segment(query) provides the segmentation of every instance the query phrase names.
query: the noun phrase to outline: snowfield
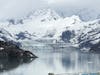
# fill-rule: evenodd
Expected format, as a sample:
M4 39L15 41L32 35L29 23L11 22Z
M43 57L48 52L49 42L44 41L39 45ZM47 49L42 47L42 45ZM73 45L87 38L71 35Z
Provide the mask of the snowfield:
M21 43L25 41L32 42L37 42L32 40L47 39L53 39L53 43L58 43L56 42L62 41L66 43L71 43L73 47L74 46L80 48L82 50L84 50L89 51L93 45L98 44L100 41L100 20L98 19L93 21L85 22L81 21L79 17L74 15L73 16L64 18L58 15L55 11L49 9L45 9L43 10L39 10L35 12L32 13L23 19L19 20L17 20L17 21L13 19L9 20L8 21L3 23L1 21L0 26L0 40L9 41L18 42L16 43Z

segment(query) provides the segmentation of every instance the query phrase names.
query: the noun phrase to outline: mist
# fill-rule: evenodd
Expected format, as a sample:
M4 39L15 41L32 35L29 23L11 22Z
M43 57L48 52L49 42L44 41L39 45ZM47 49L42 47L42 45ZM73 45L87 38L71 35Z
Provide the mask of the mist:
M33 11L37 11L35 10L40 9L48 8L52 9L59 13L61 15L63 12L64 16L78 15L82 15L86 16L84 15L88 16L85 14L89 14L88 20L89 19L91 18L92 20L91 16L93 15L95 19L97 16L98 14L99 16L100 10L100 0L0 0L0 20L3 20L9 18L20 18L24 17L28 14Z

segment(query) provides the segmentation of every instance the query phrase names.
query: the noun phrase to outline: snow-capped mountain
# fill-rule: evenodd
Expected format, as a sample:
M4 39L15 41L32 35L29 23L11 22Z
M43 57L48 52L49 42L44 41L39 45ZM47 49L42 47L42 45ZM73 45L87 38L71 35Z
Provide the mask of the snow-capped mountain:
M40 9L42 10L38 10L29 14L29 15L26 17L34 20L38 20L37 19L41 21L42 22L46 21L59 20L57 19L61 18L54 10L48 9Z
M58 15L55 11L48 9L44 9L46 10L40 10L36 11L33 13L32 13L25 18L20 22L16 23L16 25L15 26L13 20L12 23L1 23L0 26L0 40L10 41L19 42L17 43L22 43L23 41L27 41L32 42L33 40L46 39L53 39L53 41L57 40L56 41L55 43L59 41L63 41L67 43L71 43L73 45L71 46L76 46L80 48L82 50L87 50L85 51L91 50L92 47L98 43L99 43L100 39L100 20L98 19L93 21L85 22L81 21L79 17L74 15L70 17L63 18Z
M100 19L100 11L92 8L73 8L75 9L70 8L68 9L67 9L63 11L59 10L60 11L56 10L62 17L71 16L74 14L74 15L78 15L82 21L88 22L86 21L92 21L96 19Z
M85 21L94 20L99 18L100 20L99 16L99 12L93 9L83 8L84 9L75 10L77 11L76 15L79 15L81 19L81 20Z
M23 24L30 21L35 21L46 22L53 21L57 20L61 18L62 17L58 15L54 10L48 9L40 9L42 10L38 10L30 13L25 17L21 19L8 19L6 20L10 23L9 24L17 25L18 24Z

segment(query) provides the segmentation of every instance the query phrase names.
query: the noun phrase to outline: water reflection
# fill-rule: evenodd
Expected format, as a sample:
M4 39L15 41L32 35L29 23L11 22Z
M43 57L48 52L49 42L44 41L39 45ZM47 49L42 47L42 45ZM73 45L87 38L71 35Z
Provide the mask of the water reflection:
M16 68L20 65L25 63L29 63L33 61L35 59L33 58L24 59L20 58L0 58L0 72L3 72L11 70Z
M1 62L0 60L0 64L4 64L2 65L7 69L12 69L16 67L17 67L16 69L12 70L11 70L7 72L0 73L0 75L48 75L49 72L52 72L57 74L60 73L68 73L83 72L96 72L100 71L100 56L99 54L87 53L82 53L75 49L71 48L68 48L71 50L65 49L61 52L62 51L58 51L62 49L57 50L57 53L56 51L52 52L48 51L50 52L43 52L45 51L34 53L37 55L38 55L39 58L32 62L32 63L25 65L24 64L21 66L18 65L22 64L22 60L15 62L9 61L9 63L7 63L5 62L9 60L3 61Z
M67 72L72 72L70 73L77 72L99 72L100 70L100 65L99 67L100 63L100 55L98 54L85 53L77 52L73 52L69 54L64 56L65 57L62 57L61 61L62 59L62 64L64 68L65 68ZM66 59L66 56L70 56L68 57Z

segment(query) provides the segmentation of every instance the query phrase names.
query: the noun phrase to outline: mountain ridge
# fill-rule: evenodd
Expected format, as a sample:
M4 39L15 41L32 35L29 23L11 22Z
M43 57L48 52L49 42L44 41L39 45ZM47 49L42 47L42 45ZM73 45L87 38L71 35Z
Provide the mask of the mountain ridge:
M30 20L29 18L31 17L24 19L23 23L15 23L17 24L11 23L0 23L1 24L0 27L0 39L6 41L12 41L22 43L24 41L29 41L31 40L44 38L47 39L53 39L57 41L63 41L67 43L71 43L73 46L77 46L78 47L83 51L85 50L86 51L90 50L90 49L93 45L98 43L100 38L100 19L95 19L97 20L85 22L81 20L79 16L76 16L74 15L70 17L66 17L64 18L60 17L57 13L49 9L48 10L46 13L43 11L45 14L43 14L39 11L34 15L36 15L37 14L38 16L38 12L42 15L42 18L41 17L40 15L37 19L32 18L34 17L32 13L32 16ZM44 18L47 20L43 21L42 21L40 20ZM55 15L55 16L50 15L54 13ZM50 19L49 21L47 17L51 18ZM57 19L54 19L55 17L56 16ZM6 40L4 39L5 37L6 39ZM51 13L52 11L53 13Z

